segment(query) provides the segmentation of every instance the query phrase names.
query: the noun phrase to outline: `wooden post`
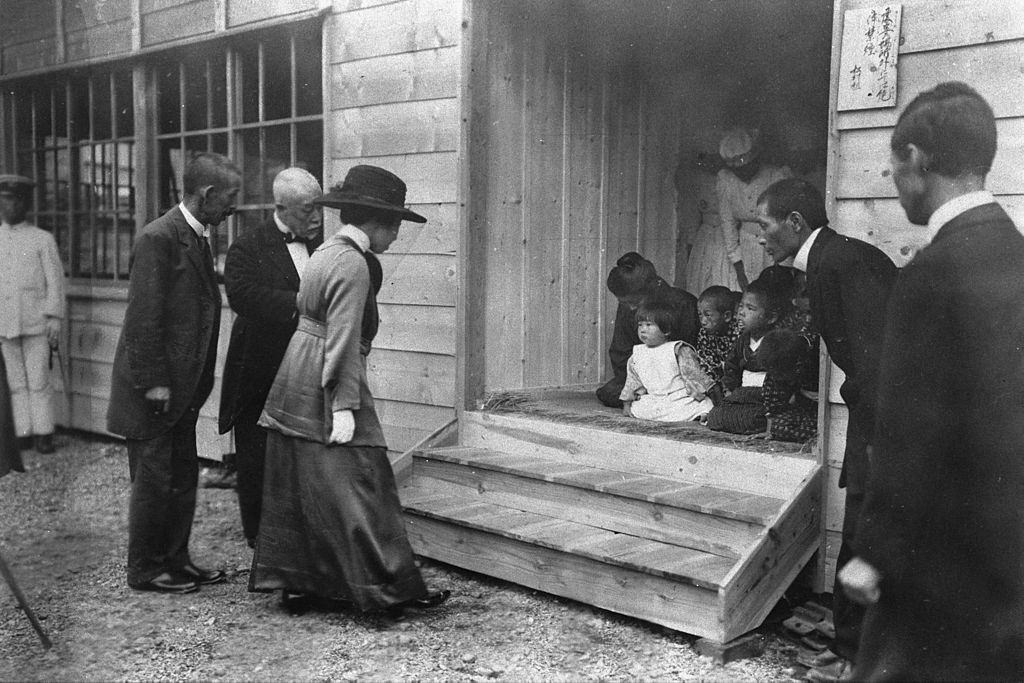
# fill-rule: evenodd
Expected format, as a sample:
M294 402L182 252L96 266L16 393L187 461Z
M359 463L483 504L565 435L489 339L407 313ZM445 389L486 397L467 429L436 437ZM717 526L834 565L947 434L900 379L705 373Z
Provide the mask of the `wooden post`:
M15 597L20 607L25 613L31 624L39 637L44 649L51 649L52 643L28 604L26 599L16 582L8 566L0 554L0 571Z

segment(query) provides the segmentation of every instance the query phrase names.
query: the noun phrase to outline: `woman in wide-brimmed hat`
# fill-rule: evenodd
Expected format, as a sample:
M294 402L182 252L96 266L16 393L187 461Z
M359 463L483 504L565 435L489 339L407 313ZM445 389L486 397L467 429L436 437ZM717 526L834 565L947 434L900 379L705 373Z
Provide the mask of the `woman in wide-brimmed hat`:
M300 318L259 420L268 431L263 508L249 590L281 590L284 605L292 610L314 603L352 606L361 611L394 610L407 606L430 607L445 601L449 591L427 591L406 535L397 489L366 377L366 359L378 326L376 295L382 283L381 267L374 254L384 252L396 238L402 220L424 223L426 219L404 207L406 186L398 177L382 168L362 165L351 168L344 181L315 203L338 209L343 227L314 252L305 270L296 300Z

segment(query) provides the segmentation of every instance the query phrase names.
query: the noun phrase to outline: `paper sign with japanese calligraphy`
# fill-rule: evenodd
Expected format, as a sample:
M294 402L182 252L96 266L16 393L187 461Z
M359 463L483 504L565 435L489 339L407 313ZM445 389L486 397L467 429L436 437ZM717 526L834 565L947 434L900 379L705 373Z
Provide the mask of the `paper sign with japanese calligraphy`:
M877 7L845 11L839 77L838 110L846 110L891 107L896 107L897 81L897 65L900 37L901 5L888 5Z

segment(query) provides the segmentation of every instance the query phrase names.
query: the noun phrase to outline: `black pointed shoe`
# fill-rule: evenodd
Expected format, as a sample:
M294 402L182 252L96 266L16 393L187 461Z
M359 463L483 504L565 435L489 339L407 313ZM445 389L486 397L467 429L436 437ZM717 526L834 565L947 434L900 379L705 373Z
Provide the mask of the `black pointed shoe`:
M199 585L211 585L219 583L226 579L226 573L222 570L208 570L200 568L189 562L179 570Z
M440 605L449 599L451 595L451 590L443 589L445 590L432 591L428 592L427 596L423 598L410 600L404 603L403 606L421 609L429 609Z
M130 588L135 590L167 593L176 594L183 594L195 592L199 589L199 585L187 575L179 572L165 572L150 580L142 582L129 583Z

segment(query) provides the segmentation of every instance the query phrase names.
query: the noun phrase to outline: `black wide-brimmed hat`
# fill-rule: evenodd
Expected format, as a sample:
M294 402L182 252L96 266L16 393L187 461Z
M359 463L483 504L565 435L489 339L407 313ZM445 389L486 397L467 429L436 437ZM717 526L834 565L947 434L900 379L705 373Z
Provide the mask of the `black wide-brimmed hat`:
M400 215L403 219L424 224L427 219L405 207L406 185L398 176L382 168L369 165L357 165L350 169L341 185L333 188L321 198L314 200L314 203L331 208L339 208L346 205L363 206L390 211Z

